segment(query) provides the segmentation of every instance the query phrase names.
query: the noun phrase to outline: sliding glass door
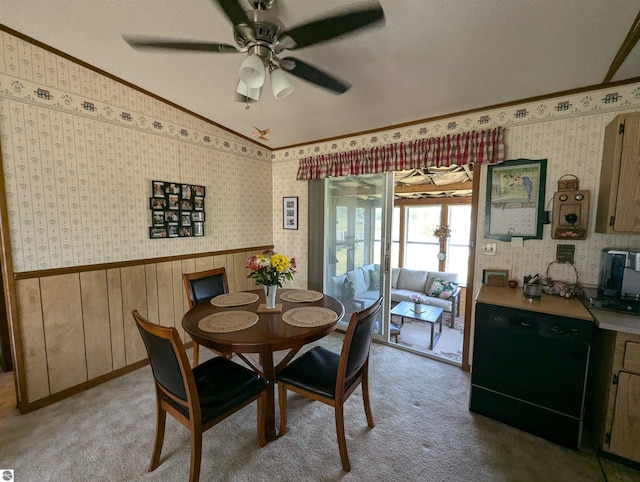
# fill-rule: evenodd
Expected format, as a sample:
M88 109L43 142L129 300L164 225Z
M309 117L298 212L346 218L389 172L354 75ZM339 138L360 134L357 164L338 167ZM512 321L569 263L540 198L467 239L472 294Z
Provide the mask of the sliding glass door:
M389 265L390 229L386 229L389 223L392 206L393 180L392 174L382 174L325 179L324 246L324 283L325 291L343 302L346 312L344 323L348 322L351 313L369 305L381 295L385 295L385 314L389 311ZM384 314L376 328L377 335L386 338L386 316Z

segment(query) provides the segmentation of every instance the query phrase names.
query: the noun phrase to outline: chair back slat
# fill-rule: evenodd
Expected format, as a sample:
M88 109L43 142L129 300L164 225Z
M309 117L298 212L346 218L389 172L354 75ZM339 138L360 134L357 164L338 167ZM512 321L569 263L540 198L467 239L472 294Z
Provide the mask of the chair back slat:
M382 306L382 297L381 297L369 307L359 312L353 313L346 333L341 356L343 359L346 355L345 380L346 384L356 375L368 359L375 325Z
M228 286L225 268L216 268L216 269L193 273L183 274L184 285L188 295L190 307L208 301L218 295L228 293Z

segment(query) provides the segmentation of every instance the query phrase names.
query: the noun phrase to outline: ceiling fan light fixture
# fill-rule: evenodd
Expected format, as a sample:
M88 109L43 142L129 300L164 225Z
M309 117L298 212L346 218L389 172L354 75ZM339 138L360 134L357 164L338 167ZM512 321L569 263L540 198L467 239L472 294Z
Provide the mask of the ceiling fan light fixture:
M264 85L265 77L265 68L262 60L258 55L252 54L246 57L244 61L243 61L239 70L239 76L242 82L250 88L258 89Z
M241 95L253 100L258 101L260 97L261 88L251 88L241 80L239 80L237 85L236 92Z
M273 96L278 100L279 100L291 94L295 89L288 77L283 70L277 68L272 70L270 74L270 79Z

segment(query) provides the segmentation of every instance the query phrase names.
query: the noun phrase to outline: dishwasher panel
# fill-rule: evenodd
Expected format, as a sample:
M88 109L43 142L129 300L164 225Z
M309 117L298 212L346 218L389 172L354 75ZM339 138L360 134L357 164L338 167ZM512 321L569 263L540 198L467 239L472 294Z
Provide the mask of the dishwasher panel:
M476 307L474 349L471 382L470 410L474 411L572 448L579 448L582 430L584 400L593 323L587 321L477 303Z

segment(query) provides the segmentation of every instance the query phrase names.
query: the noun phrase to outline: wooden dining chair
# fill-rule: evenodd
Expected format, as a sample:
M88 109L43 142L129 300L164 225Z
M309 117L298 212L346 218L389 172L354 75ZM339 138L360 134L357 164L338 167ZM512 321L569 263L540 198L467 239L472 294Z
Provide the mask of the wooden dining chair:
M367 308L352 314L344 339L341 354L336 353L320 346L315 347L308 351L284 368L277 377L280 413L280 436L287 432L287 389L309 398L335 407L336 428L339 448L343 469L348 472L350 468L344 429L344 403L357 387L361 384L365 411L368 426L373 428L374 424L370 404L368 388L368 370L370 349L374 327L381 309L383 297L381 297Z
M185 288L190 309L197 305L204 302L208 302L217 295L228 293L228 283L225 268L223 267L209 270L190 273L186 273L182 275L183 283ZM193 340L193 367L197 366L199 362L199 344ZM219 355L223 355L214 350L212 351ZM231 357L226 354L225 357Z
M159 464L164 438L166 416L167 412L191 431L190 482L199 480L202 446L202 433L240 409L257 399L257 424L258 442L261 447L266 444L265 424L266 396L267 381L252 371L228 359L221 357L215 357L192 369L177 330L173 327L165 327L147 321L135 309L132 313L142 337L148 354L155 382L156 402L156 425L154 445L148 472L155 470Z

